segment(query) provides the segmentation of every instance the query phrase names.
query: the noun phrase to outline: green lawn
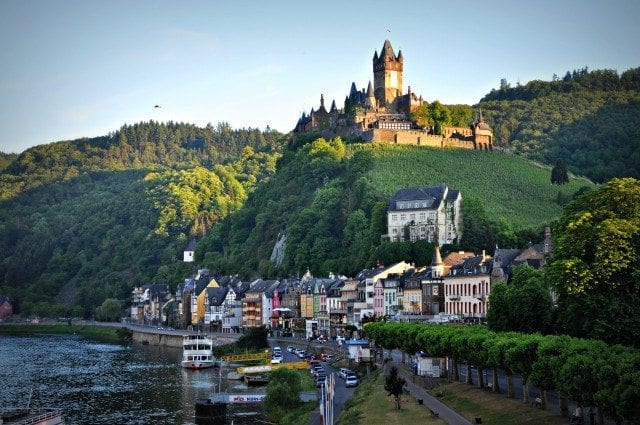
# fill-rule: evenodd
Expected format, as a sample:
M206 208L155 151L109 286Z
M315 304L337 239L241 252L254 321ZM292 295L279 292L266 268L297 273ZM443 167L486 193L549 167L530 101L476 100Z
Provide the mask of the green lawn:
M347 402L344 410L337 423L339 425L352 425L356 424L371 425L407 425L430 424L446 424L442 419L432 417L426 407L420 404L410 395L402 396L400 410L395 410L395 399L384 390L384 377L380 372L375 372L370 379L365 379L361 385L356 389L352 398Z

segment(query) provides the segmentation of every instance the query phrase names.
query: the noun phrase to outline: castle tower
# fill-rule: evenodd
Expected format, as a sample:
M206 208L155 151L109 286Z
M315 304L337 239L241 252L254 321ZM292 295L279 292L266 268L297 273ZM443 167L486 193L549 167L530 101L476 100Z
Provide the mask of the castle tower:
M385 41L379 57L376 50L373 59L374 87L375 97L379 105L384 106L392 104L396 97L402 95L403 81L403 57L401 51L396 56L389 40Z

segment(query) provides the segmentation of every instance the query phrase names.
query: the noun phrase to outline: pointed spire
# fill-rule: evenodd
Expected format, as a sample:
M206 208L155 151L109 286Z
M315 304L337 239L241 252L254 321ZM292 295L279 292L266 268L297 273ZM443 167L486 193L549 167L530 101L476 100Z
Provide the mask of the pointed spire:
M399 50L399 52L397 56L397 60L399 61L403 61L403 56L401 50Z
M337 111L336 103L335 102L335 98L333 101L332 99L331 110L329 111L333 112Z
M370 80L369 81L366 94L367 94L367 98L368 97L374 96L374 93L373 86Z
M378 61L379 57L378 56L377 49L374 54L373 60L374 62Z
M356 82L352 82L352 84L350 90L350 97L352 97L356 95L358 91L357 90L355 83Z
M396 60L396 57L390 42L388 39L386 39L383 46L380 56L380 57L385 59Z
M431 266L431 271L432 277L436 277L438 278L443 277L444 271L444 264L441 257L439 245L436 245L434 255Z

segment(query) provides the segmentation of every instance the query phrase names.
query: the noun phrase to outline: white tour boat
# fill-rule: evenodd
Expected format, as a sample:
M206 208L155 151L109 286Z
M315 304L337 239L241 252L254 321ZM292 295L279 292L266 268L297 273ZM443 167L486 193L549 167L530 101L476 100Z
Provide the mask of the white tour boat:
M209 368L215 366L215 359L213 355L213 341L211 337L203 334L194 334L192 335L185 335L183 338L183 355L181 363L182 367L190 369L198 369Z

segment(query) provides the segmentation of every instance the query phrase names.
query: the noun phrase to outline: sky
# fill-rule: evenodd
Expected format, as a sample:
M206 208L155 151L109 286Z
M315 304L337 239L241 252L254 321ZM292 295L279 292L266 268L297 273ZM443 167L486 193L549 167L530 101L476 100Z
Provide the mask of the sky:
M584 68L625 70L640 66L640 0L539 0L535 1L482 0L305 1L187 0L178 1L116 0L0 0L0 152L19 153L32 146L64 140L107 135L123 125L152 120L194 123L199 126L227 122L234 128L270 128L285 132L291 131L303 111L317 110L322 93L328 107L333 99L341 109L352 82L362 89L373 79L372 62L374 51L380 52L385 39L389 39L396 53L401 49L404 57L404 85L430 102L475 104L504 78L513 85L537 79L550 81L554 73L561 77L569 70Z

